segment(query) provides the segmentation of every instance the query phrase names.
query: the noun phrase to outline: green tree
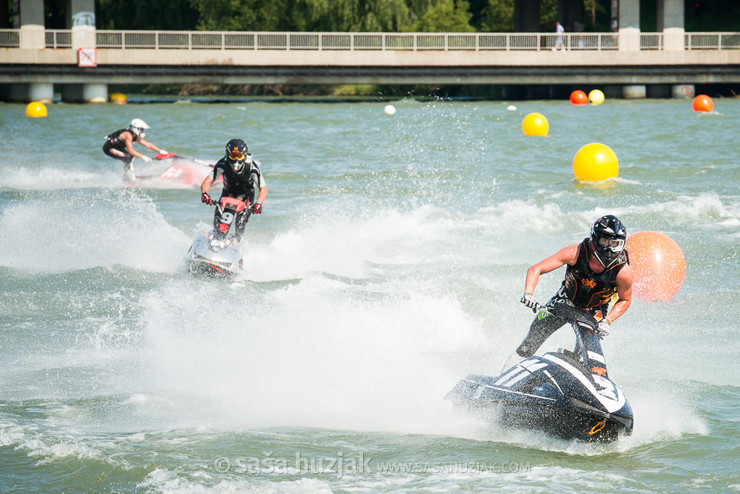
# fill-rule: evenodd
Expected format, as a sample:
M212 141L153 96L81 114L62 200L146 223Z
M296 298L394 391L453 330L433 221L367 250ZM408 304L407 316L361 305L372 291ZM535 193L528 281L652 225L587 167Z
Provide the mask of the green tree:
M371 0L365 1L357 0L358 7L360 7L357 18L352 27L352 31L363 32L396 32L409 30L413 27L412 13L404 0Z
M514 0L489 0L487 6L483 9L480 30L490 32L514 32Z
M426 11L421 18L417 25L417 30L421 32L474 32L474 28L470 24L471 15L469 11L469 5L467 1L444 0L438 0L436 4Z
M192 6L199 12L197 28L202 30L217 31L258 30L272 30L267 27L257 27L265 24L262 10L264 3L257 0L190 0Z
M557 21L564 23L564 20L558 17L557 7L558 1L556 0L541 0L540 21L540 30L543 32L550 32L555 31Z
M412 22L412 15L404 0L249 0L245 1L231 0L190 0L199 13L199 29L208 30L302 31L351 32L366 31L370 32L387 31L393 32L410 29Z

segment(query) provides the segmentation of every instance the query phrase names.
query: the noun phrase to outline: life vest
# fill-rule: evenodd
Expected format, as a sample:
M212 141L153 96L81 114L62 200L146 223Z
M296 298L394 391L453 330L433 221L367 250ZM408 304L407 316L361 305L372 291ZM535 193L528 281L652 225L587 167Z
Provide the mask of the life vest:
M255 183L259 181L260 170L253 162L251 154L247 154L245 164L239 172L235 171L228 162L226 157L221 159L214 168L214 181L217 177L217 169L221 168L223 177L223 195L242 199L249 198L252 202L255 189Z
M563 296L575 306L586 310L599 308L603 309L607 307L611 299L617 290L617 276L620 270L629 263L629 257L626 249L621 252L613 264L600 273L593 272L589 267L589 259L591 255L589 247L590 238L586 238L579 246L579 252L575 265L568 265L559 295Z
M127 151L126 141L119 136L124 132L130 132L133 138L133 142L135 142L139 139L129 128L125 128L116 131L110 134L106 137L107 141L106 143L108 147L111 147L123 151Z

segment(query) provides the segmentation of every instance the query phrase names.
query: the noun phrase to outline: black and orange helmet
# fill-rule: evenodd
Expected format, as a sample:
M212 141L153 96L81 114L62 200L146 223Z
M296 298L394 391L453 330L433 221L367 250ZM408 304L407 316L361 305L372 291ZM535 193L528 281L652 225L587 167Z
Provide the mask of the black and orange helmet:
M226 145L225 150L227 159L232 166L236 171L240 170L246 161L248 146L242 139L231 139Z

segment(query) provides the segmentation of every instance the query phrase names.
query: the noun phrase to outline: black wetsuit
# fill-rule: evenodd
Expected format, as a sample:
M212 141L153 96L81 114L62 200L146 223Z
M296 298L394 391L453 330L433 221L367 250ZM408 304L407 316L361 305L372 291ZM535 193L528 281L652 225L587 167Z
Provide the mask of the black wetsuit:
M617 289L616 279L620 270L629 263L628 251L623 250L612 264L600 273L594 273L589 267L589 259L591 255L589 248L590 239L586 238L580 245L576 264L567 266L565 278L558 292L545 305L549 307L557 303L564 303L570 306L578 308L592 315L601 310L601 315L606 316L609 304ZM515 352L523 357L532 356L547 338L567 322L562 319L544 312L540 312L532 323L527 335Z
M105 154L111 157L122 161L128 164L134 159L134 156L129 153L125 139L120 137L123 132L127 132L131 133L134 143L139 139L137 135L132 132L129 128L125 128L116 131L108 135L103 146L103 150Z
M223 176L223 189L220 197L229 197L238 199L244 201L247 205L247 209L239 213L236 219L236 234L241 237L250 214L249 209L254 203L258 190L265 186L265 182L262 176L258 161L252 159L251 154L247 154L245 164L239 172L234 171L226 156L219 160L214 167L212 178L214 182L221 176ZM217 227L220 215L217 207L214 217L214 228L218 231Z

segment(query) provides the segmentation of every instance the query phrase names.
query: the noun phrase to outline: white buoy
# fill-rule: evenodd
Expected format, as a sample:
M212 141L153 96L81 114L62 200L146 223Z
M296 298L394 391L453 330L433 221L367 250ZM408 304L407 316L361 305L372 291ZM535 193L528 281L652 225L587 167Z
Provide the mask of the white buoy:
M394 105L389 104L384 107L384 112L389 115L393 115L396 113L396 109Z
M517 109L518 108L514 105L510 105L506 107L507 111L516 111Z

